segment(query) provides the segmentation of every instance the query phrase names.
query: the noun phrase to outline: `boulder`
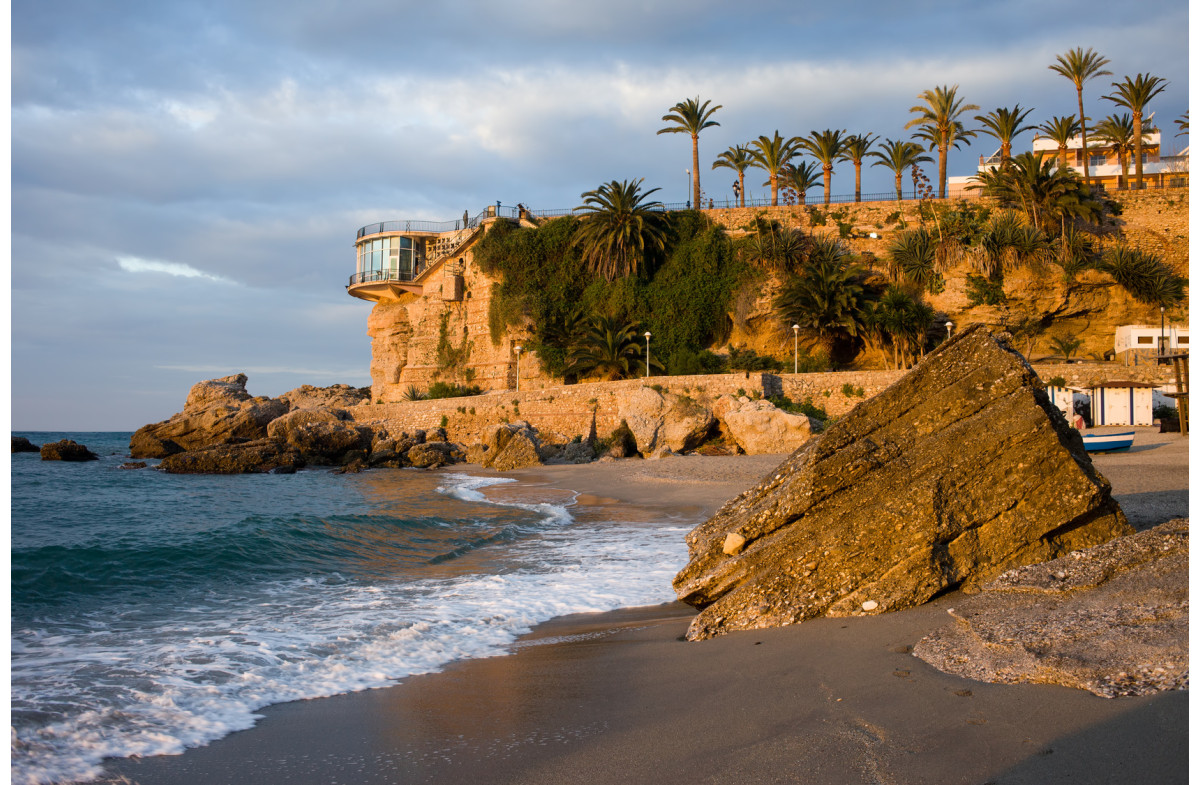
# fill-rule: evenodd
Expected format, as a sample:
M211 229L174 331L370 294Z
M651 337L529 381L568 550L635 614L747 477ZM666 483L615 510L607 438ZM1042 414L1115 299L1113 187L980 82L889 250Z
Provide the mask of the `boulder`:
M523 428L511 432L511 436L507 439L503 448L488 460L488 465L498 471L507 471L519 468L541 465L542 460L539 454L539 443L537 437L531 430Z
M1084 689L1103 697L1143 695L1189 687L1188 647L1188 520L1180 519L1046 562L1010 570L984 585L981 593L964 599L948 612L955 622L928 635L914 647L913 654L939 670L967 678L997 683L1048 683Z
M293 448L278 440L261 439L242 443L214 445L199 449L167 456L159 463L159 469L166 472L190 474L201 473L224 474L261 473L267 472L290 473L306 465L303 457Z
M348 453L362 452L364 457L371 444L371 430L367 427L339 421L333 422L314 422L287 430L286 444L293 448L303 456L307 463L321 465L338 465L343 463Z
M330 424L337 424L350 419L345 410L321 408L306 408L304 409L294 409L276 418L268 423L266 432L267 438L283 440L287 441L293 432L306 426L317 423Z
M267 438L267 425L290 409L285 401L263 397L252 397L245 391L246 375L238 375L200 382L191 388L183 410L166 421L143 426L131 438L130 453L133 458L163 458L177 450L191 450L214 445Z
M19 436L11 436L12 448L12 453L27 452L40 452L40 447L31 443L27 437Z
M457 450L453 444L448 442L425 442L413 446L406 452L406 463L417 468L436 468L461 461L462 456L461 451Z
M649 387L641 387L633 392L620 397L618 403L618 416L626 423L634 438L638 452L648 456L664 445L677 452L689 450L700 444L709 434L716 421L710 409L688 396L677 395L669 392L663 393Z
M622 420L620 424L614 431L609 440L609 447L604 452L603 457L614 459L623 459L637 455L637 443L634 435L626 422Z
M1009 568L1040 562L1132 532L1106 481L1093 466L1078 434L1052 405L1034 371L1006 340L973 326L943 344L893 385L860 405L796 451L756 487L735 498L687 536L690 561L673 582L680 599L702 609L688 631L689 640L704 639L730 630L780 626L819 616L861 615L912 607L956 586L969 591Z
M357 388L342 384L319 388L307 384L278 396L291 410L318 408L341 409L370 402L371 387Z
M593 445L587 441L569 442L562 446L554 457L546 462L556 464L580 464L592 462L595 458L595 450Z
M40 454L43 461L53 460L75 462L98 460L98 456L91 452L87 447L69 439L65 439L57 442L45 444L40 449Z
M779 409L769 401L762 399L755 401L726 395L718 398L712 410L729 440L733 442L742 453L749 455L785 453L791 453L810 439L819 429L809 417L790 413Z

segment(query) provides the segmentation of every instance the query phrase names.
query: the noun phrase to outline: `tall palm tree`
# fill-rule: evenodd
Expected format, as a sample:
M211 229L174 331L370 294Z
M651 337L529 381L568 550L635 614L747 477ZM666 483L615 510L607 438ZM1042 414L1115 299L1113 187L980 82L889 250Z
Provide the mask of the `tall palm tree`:
M920 132L914 136L930 141L930 151L936 146L939 155L938 164L939 198L945 198L946 192L948 154L951 146L957 146L956 142L974 137L975 132L966 129L959 118L963 113L980 109L976 104L965 104L957 96L958 84L952 87L941 86L923 92L918 96L925 104L911 107L909 111L918 115L907 123L905 128L920 127Z
M637 326L615 318L600 317L593 322L581 342L571 354L570 363L573 372L579 376L596 375L607 382L635 376L641 363L646 361L639 339ZM655 361L651 358L651 367L655 367Z
M1110 115L1098 124L1095 128L1096 137L1100 139L1117 154L1121 170L1121 175L1118 189L1128 188L1128 177L1129 155L1136 152L1134 123L1129 113ZM1143 132L1143 137L1148 137L1149 133Z
M812 131L808 137L799 140L800 147L809 153L821 163L823 171L824 191L824 202L826 206L830 203L831 183L834 162L841 159L847 140L843 135L846 131L828 129L822 132Z
M1012 158L1009 168L1001 169L991 168L972 177L973 182L968 188L982 190L985 195L996 198L1002 207L1013 207L1021 209L1036 229L1048 231L1056 224L1064 228L1067 219L1097 220L1101 213L1101 205L1073 171L1059 168L1051 160L1043 160L1032 152L1026 152Z
M841 159L850 161L855 166L855 202L861 202L861 170L863 160L878 137L869 133L860 135L850 135L846 140Z
M932 160L929 156L925 155L922 146L907 140L896 141L889 138L881 146L881 150L868 152L868 156L879 159L870 165L875 166L884 166L890 169L895 176L896 200L902 200L902 179L904 171L910 167L923 162L928 162Z
M1004 107L997 108L985 115L976 115L975 119L983 125L980 131L997 139L1000 143L1001 166L1006 166L1011 156L1013 141L1015 137L1026 131L1036 130L1036 126L1028 125L1020 125L1033 110L1029 109L1024 110L1017 104L1011 109Z
M1177 137L1189 134L1189 111L1184 112L1180 117L1174 121L1180 130L1175 136Z
M814 162L804 161L797 165L789 164L781 171L780 176L785 192L790 191L794 192L797 202L802 205L806 203L806 192L820 183L820 176L817 166Z
M1115 89L1114 94L1102 97L1124 108L1129 109L1133 117L1133 127L1135 150L1135 174L1136 188L1140 190L1143 186L1142 140L1143 136L1143 113L1149 101L1163 91L1168 83L1159 77L1140 73L1134 78L1126 77L1122 83L1111 83Z
M721 153L713 163L712 168L715 169L719 167L730 168L737 172L738 180L738 194L740 198L740 206L745 208L745 196L744 173L752 164L751 154L748 148L741 145L736 145Z
M1088 165L1086 116L1083 103L1083 84L1094 78L1105 75L1111 75L1112 71L1104 70L1104 66L1110 63L1108 59L1095 52L1089 47L1085 52L1080 46L1069 51L1064 55L1056 55L1057 62L1048 66L1050 70L1054 71L1065 77L1073 83L1077 91L1078 113L1083 154L1083 180L1086 187L1091 185Z
M705 100L702 105L698 96L694 99L687 99L674 105L667 114L662 117L662 121L675 124L658 130L655 134L672 133L687 133L691 135L692 147L693 196L692 203L696 209L700 209L700 187L698 141L698 134L706 128L720 125L710 118L722 105L709 108L710 100Z
M750 151L752 165L764 170L768 173L769 181L763 185L770 185L772 206L777 206L779 177L783 169L798 153L798 141L795 137L784 140L776 129L773 138L762 135L751 143L754 149Z
M575 209L583 214L571 245L581 246L585 263L595 272L610 281L633 274L644 260L648 249L661 251L665 247L666 221L661 202L645 200L659 188L641 192L642 178L635 181L612 181L582 195L585 204Z
M1064 117L1056 116L1036 128L1045 137L1055 142L1058 147L1058 167L1067 168L1067 155L1070 140L1081 132L1080 126L1074 115Z

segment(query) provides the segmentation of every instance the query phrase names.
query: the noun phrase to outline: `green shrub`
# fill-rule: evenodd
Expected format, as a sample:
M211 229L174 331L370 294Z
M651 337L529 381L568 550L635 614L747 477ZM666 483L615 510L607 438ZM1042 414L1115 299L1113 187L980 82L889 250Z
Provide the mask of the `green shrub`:
M468 386L455 383L448 383L439 381L431 384L428 390L423 396L428 399L438 399L473 396L482 394L483 390L477 386Z
M987 277L975 274L968 274L966 292L970 308L979 305L997 306L1003 304L1006 299L1003 286L1003 279L1002 275Z
M794 402L784 394L767 398L771 403L781 410L796 414L802 414L825 423L830 419L828 414L824 408L814 405L808 397L802 402Z

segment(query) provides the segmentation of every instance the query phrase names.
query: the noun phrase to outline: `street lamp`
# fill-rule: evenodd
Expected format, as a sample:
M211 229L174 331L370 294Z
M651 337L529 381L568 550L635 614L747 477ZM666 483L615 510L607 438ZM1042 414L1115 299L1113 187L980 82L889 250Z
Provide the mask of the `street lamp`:
M1166 361L1163 356L1166 352L1165 325L1165 305L1160 304L1160 330L1159 355L1158 364L1165 364Z
M799 324L793 324L792 328L794 335L794 374L798 374L798 338Z
M516 391L519 392L520 372L520 355L524 348L520 345L515 346L516 360Z
M947 341L951 337L954 325L953 321L948 321L944 324L947 330Z
M648 331L643 334L646 340L646 377L649 378L650 374L650 343L651 333Z
M685 194L687 195L686 200L687 206L690 210L691 204L690 198L691 194L691 173L690 169L685 169L686 181Z

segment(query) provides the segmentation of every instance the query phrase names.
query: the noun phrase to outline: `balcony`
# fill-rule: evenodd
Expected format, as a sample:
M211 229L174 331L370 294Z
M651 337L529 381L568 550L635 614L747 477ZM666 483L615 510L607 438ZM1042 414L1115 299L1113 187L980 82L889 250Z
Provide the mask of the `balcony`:
M363 271L350 276L346 291L351 295L360 299L376 302L383 300L396 300L406 293L418 295L422 293L422 285L416 282L425 268L419 261L414 270L390 269Z

